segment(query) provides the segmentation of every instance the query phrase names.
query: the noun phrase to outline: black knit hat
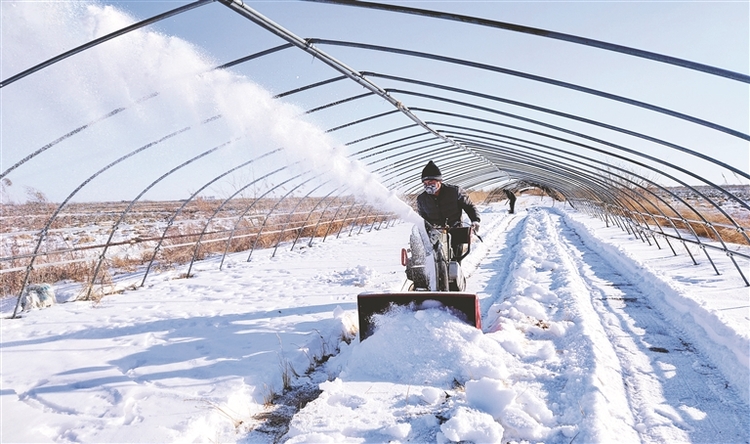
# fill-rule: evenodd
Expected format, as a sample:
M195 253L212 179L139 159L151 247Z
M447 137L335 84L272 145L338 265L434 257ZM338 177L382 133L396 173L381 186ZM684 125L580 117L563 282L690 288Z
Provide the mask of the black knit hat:
M427 165L424 168L421 175L422 181L430 179L435 180L442 181L442 176L440 171L433 161L429 161Z

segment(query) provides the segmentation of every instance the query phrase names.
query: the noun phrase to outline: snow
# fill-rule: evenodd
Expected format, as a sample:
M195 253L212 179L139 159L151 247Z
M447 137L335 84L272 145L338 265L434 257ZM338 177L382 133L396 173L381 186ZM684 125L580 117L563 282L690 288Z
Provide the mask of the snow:
M105 297L100 303L70 302L76 290L71 284L55 283L58 304L25 312L20 319L7 319L16 301L3 301L0 402L2 442L478 442L748 442L750 438L750 309L748 289L727 257L711 256L723 274L718 277L699 251L693 252L700 264L693 265L686 253L649 245L619 229L546 199L521 197L512 216L502 205L482 206L482 242L475 242L463 265L469 291L479 295L484 330L477 330L436 307L416 312L403 309L378 317L376 333L361 343L357 338L356 295L361 292L399 291L405 281L399 251L409 243L410 222L283 251L234 255L219 270L217 260L209 259L194 267L195 277L183 280L180 269L151 276L144 288L132 289L124 279L122 293Z

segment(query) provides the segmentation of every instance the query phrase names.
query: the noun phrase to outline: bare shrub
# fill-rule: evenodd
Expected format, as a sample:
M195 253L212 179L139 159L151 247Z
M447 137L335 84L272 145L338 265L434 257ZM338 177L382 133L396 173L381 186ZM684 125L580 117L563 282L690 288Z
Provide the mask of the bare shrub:
M185 264L190 262L195 252L195 244L186 245L182 244L176 245L170 245L171 242L165 242L160 251L158 257L163 262L170 264ZM197 259L202 259L202 256Z
M228 252L234 252L247 251L251 249L253 244L253 236L245 236L243 237L233 237L230 243L228 248Z
M108 270L99 271L98 279L95 283L85 279L85 283L76 299L80 301L91 301L96 303L100 302L103 297L110 294L117 293L118 291L114 285L111 275Z
M474 192L469 192L468 195L472 202L479 203L477 202L482 202L486 201L490 194L490 192L484 191L476 191Z
M197 212L208 215L214 213L218 208L220 204L220 201L211 199L207 199L199 196L192 201L192 206Z
M20 295L23 284L24 279L26 272L24 271L10 271L0 274L0 287L2 290L3 295L12 295L10 294Z
M122 271L129 272L133 272L137 270L138 266L142 264L143 262L142 256L137 258L134 258L128 255L123 256L115 256L110 259L109 260L110 267Z

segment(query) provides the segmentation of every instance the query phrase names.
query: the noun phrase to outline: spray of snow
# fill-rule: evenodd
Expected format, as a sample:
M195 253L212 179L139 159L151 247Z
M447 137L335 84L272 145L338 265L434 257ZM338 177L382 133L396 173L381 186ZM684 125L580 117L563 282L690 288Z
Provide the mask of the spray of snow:
M154 139L186 126L195 126L213 116L222 115L221 123L212 126L211 139L203 141L192 135L189 143L210 146L240 137L248 141L254 156L280 148L284 149L283 160L299 172L305 170L325 179L379 208L413 220L414 212L360 163L347 157L344 149L319 128L301 118L303 110L274 98L271 93L244 77L225 70L212 70L219 63L207 59L192 45L180 39L141 29L113 39L20 80L3 90L5 110L33 110L35 119L29 119L27 113L9 112L3 126L5 146L18 150L7 157L14 161L78 127L120 107L134 107L133 111L117 117L119 124L107 130L106 139L86 140L94 149L122 154L132 150L134 133L151 134ZM134 23L134 19L115 7L73 2L29 3L4 5L2 30L3 44L2 72L15 74L58 54ZM156 100L138 101L158 92ZM85 136L75 135L80 146ZM41 132L38 122L46 122Z

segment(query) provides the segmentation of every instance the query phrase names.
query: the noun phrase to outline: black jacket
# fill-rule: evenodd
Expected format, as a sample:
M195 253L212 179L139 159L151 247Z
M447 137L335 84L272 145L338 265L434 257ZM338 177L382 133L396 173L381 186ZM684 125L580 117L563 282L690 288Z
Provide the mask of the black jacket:
M452 226L461 221L461 211L464 211L472 222L479 222L480 218L476 208L467 195L462 189L456 186L443 183L437 196L423 192L417 198L417 209L420 216L427 221L435 225L445 225Z

